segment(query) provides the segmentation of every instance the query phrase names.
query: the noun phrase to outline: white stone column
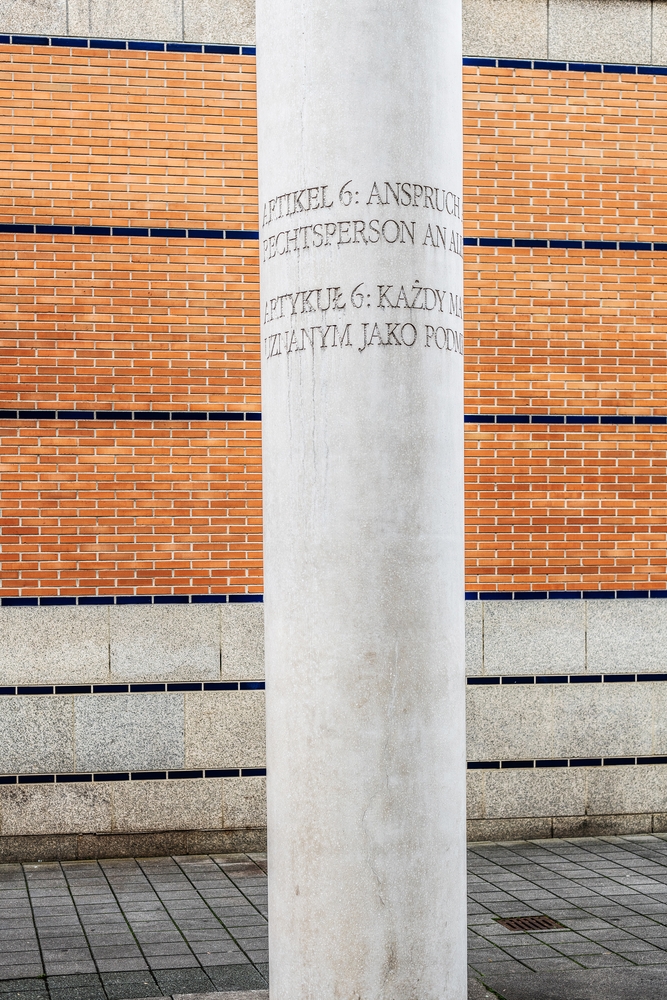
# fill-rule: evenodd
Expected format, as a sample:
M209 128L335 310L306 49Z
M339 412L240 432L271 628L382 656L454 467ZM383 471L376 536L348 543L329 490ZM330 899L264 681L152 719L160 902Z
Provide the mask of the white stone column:
M463 493L461 130L461 0L257 0L267 693L270 954L271 1000L459 1000L466 996Z

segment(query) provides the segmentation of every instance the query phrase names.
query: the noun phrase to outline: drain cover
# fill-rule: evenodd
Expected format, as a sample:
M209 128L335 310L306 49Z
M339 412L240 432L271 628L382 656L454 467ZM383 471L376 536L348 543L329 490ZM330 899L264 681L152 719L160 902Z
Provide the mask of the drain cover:
M495 918L499 923L508 929L514 931L535 931L555 929L562 929L563 925L547 915L532 915L523 917L509 918Z

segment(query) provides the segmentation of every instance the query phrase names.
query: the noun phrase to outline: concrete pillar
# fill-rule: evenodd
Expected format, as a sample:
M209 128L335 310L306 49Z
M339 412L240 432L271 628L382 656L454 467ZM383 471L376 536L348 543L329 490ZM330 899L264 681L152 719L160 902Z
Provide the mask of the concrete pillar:
M275 1000L459 1000L466 996L464 746L461 51L460 0L257 0L266 632L267 660L271 998Z

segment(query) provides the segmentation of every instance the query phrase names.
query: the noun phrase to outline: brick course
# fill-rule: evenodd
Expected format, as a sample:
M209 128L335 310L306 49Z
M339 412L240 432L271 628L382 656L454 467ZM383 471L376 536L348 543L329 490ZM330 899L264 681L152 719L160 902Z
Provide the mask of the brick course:
M114 594L261 592L261 435L258 423L201 425L178 421L167 426L155 422L94 424L84 421L0 421L0 505L4 521L0 565L3 597Z
M140 52L0 45L0 87L5 114L0 125L0 221L98 225L185 224L257 229L257 189L255 59L247 56Z
M0 293L3 303L0 325L0 407L155 409L259 410L259 283L257 242L106 237L14 235L0 236Z

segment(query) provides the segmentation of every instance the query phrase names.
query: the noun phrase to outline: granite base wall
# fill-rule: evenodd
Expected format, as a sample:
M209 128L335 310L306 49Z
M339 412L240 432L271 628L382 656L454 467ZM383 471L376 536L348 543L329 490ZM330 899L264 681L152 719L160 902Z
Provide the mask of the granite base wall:
M63 861L131 857L159 857L172 855L231 854L266 850L266 827L256 829L242 830L189 830L136 834L71 834L0 837L0 864L37 861Z

